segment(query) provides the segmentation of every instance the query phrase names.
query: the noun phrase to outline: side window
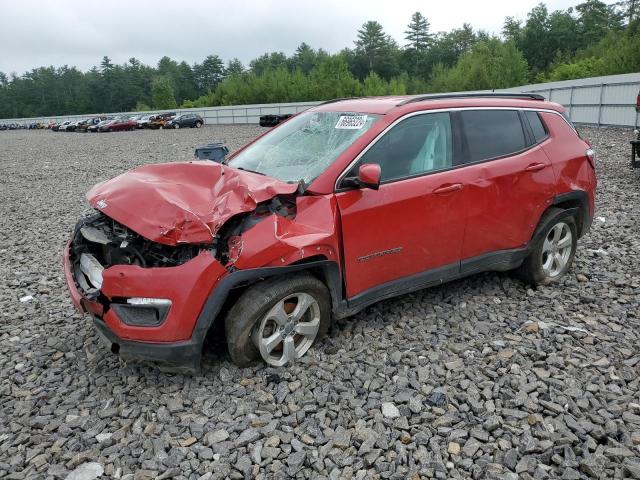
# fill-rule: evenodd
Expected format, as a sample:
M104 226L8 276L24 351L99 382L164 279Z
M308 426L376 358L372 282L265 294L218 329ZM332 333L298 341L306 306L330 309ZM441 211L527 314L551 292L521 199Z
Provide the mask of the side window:
M525 111L524 113L530 125L536 143L540 142L547 137L547 132L542 122L538 113L533 111Z
M397 124L381 138L362 156L357 164L348 176L356 176L360 164L371 163L379 164L381 168L381 182L404 178L451 167L453 154L450 116L447 112L415 115Z
M524 133L518 112L514 110L468 110L461 112L462 124L466 140L467 154L466 162L474 162L503 156L515 153L524 149L526 145Z

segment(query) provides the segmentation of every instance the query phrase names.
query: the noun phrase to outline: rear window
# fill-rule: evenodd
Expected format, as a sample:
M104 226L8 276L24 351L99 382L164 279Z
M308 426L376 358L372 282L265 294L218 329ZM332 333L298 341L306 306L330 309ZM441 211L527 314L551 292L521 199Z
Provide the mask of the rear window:
M524 133L518 112L514 110L470 110L460 112L467 145L467 162L475 162L509 155L524 150L526 145Z
M578 133L576 128L567 112L565 111L566 112L562 112L562 116L575 132Z
M542 122L538 113L533 111L525 111L525 116L526 116L531 127L534 138L536 143L540 142L547 137L547 132Z

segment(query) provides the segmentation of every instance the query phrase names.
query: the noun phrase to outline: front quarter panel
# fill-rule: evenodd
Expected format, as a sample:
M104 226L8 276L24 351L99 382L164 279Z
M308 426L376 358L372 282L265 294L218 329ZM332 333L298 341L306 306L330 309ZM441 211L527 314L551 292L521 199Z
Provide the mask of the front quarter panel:
M282 266L313 257L321 256L339 263L339 222L337 205L335 195L307 196L298 197L296 201L296 215L292 219L272 214L248 230L241 234L241 244L239 256L232 266L238 269L246 269L270 266Z

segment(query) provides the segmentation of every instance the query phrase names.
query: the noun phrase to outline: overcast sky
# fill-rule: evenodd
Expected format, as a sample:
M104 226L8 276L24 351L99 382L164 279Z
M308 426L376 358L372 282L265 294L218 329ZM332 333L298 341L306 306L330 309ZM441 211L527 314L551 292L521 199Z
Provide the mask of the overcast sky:
M332 53L353 45L357 30L366 20L378 20L384 27L386 32L404 45L403 34L412 13L418 10L430 20L432 32L451 30L467 22L475 28L499 34L504 18L511 15L521 19L541 0L395 0L324 0L320 1L290 0L223 0L216 1L194 0L111 0L105 1L83 0L0 0L0 72L21 74L33 67L70 65L85 70L100 63L102 56L107 55L116 63L125 63L131 56L154 66L163 55L190 63L199 62L208 54L218 54L225 62L236 56L245 63L267 51L283 51L290 55L303 40L315 48L320 47ZM550 0L546 3L550 11L578 4L581 0Z

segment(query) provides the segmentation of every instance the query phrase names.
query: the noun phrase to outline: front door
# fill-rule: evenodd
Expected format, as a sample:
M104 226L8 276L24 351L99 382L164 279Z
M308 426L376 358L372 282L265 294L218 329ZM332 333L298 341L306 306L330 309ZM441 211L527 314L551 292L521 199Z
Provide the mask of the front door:
M378 163L381 167L382 176L379 191L366 188L339 191L337 197L341 218L347 297L352 298L375 287L391 286L393 282L412 281L412 276L432 271L444 279L458 272L465 221L461 194L464 188L455 169L456 158L449 113L427 113L409 117L393 126L366 151L346 176L356 176L359 165L367 163Z

